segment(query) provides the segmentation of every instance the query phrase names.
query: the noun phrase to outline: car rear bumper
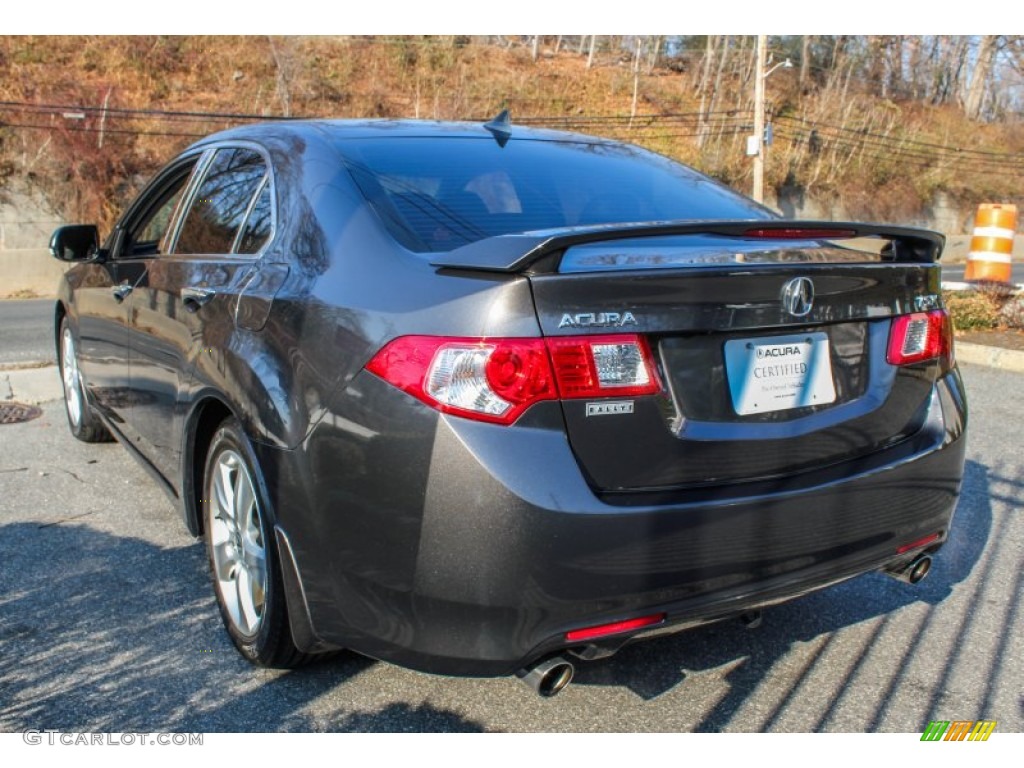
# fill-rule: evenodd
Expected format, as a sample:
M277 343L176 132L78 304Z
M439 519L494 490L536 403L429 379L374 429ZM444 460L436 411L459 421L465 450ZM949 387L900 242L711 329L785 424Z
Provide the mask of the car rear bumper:
M898 548L938 532L941 537L928 547L936 550L946 538L959 492L964 463L966 410L956 369L936 384L921 431L880 454L806 478L783 478L756 486L684 491L646 506L636 496L625 504L596 496L586 482L562 431L544 427L545 413L513 429L437 415L404 400L390 415L410 425L403 445L374 445L378 432L364 422L355 430L351 418L324 418L302 448L302 460L274 450L282 469L270 482L279 527L287 533L314 637L325 647L345 647L411 668L451 675L504 675L566 647L597 656L631 638L619 635L584 650L563 638L571 630L663 612L666 621L644 633L674 630L722 618L793 597L910 557ZM389 504L368 506L359 484L392 483ZM363 393L374 394L375 383L366 381ZM312 466L312 476L302 476L299 466Z

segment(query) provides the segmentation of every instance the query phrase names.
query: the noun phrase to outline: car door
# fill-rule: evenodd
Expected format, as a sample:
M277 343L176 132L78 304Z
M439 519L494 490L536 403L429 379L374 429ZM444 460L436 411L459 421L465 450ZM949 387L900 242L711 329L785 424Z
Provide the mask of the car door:
M180 457L180 436L188 383L200 357L223 362L231 339L237 295L269 233L270 189L267 160L253 147L221 146L211 151L190 188L169 253L148 257L132 295L130 376L133 401L132 424L140 450L169 481L176 478Z
M136 199L118 223L107 242L108 258L89 266L89 271L75 291L76 312L78 316L80 365L93 402L123 436L130 440L133 433L131 414L133 404L130 387L129 338L133 302L131 296L145 270L147 261L166 248L165 239L182 196L200 155L196 153L176 160L161 171Z
M73 309L77 322L77 342L78 364L90 402L119 430L122 425L128 405L123 395L128 383L128 312L123 303L123 293L118 276L119 266L115 260L107 259L80 266L82 276L75 286L73 297Z

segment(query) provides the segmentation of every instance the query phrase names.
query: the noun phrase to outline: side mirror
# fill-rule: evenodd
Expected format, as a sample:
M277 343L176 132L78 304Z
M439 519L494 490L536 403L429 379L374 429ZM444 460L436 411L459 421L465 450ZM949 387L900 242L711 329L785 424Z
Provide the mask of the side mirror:
M60 261L90 261L96 259L100 254L99 232L95 225L72 225L58 228L54 232L50 240L49 249L52 256Z

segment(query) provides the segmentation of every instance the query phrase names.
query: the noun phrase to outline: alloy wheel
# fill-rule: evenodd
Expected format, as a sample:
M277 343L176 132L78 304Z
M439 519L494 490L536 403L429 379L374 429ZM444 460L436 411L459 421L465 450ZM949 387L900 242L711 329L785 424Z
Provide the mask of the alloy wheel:
M218 591L230 620L239 633L251 637L258 632L264 615L268 578L263 521L250 473L240 455L235 450L227 449L219 454L212 466L207 488L208 520L213 564Z
M79 373L73 337L70 327L65 326L62 336L61 363L62 369L62 378L68 415L74 427L78 428L81 424L83 407Z

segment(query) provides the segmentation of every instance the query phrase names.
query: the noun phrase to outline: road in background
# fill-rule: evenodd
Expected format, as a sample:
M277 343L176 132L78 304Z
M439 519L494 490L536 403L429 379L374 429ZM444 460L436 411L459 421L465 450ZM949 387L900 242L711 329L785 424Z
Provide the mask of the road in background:
M26 300L0 300L0 365L50 362L56 364L53 324L54 299Z
M1018 641L1024 634L1024 454L1020 450L1021 402L1007 393L1024 391L1024 375L964 366L972 417L963 492L948 540L927 579L915 588L874 573L765 611L763 627L752 631L732 621L628 647L610 660L581 665L575 682L556 699L542 700L514 679L460 679L425 675L349 654L289 672L256 669L242 660L225 635L212 595L205 548L188 535L173 505L119 444L81 444L69 436L60 403L51 403L39 420L0 428L0 732L55 728L66 732L241 731L845 731L922 732L930 720L997 720L997 733L1024 731L1024 659Z
M942 264L942 277L943 281L961 282L964 278L966 264L961 263L957 264ZM1011 263L1011 282L1018 284L1024 284L1024 262L1018 260Z

